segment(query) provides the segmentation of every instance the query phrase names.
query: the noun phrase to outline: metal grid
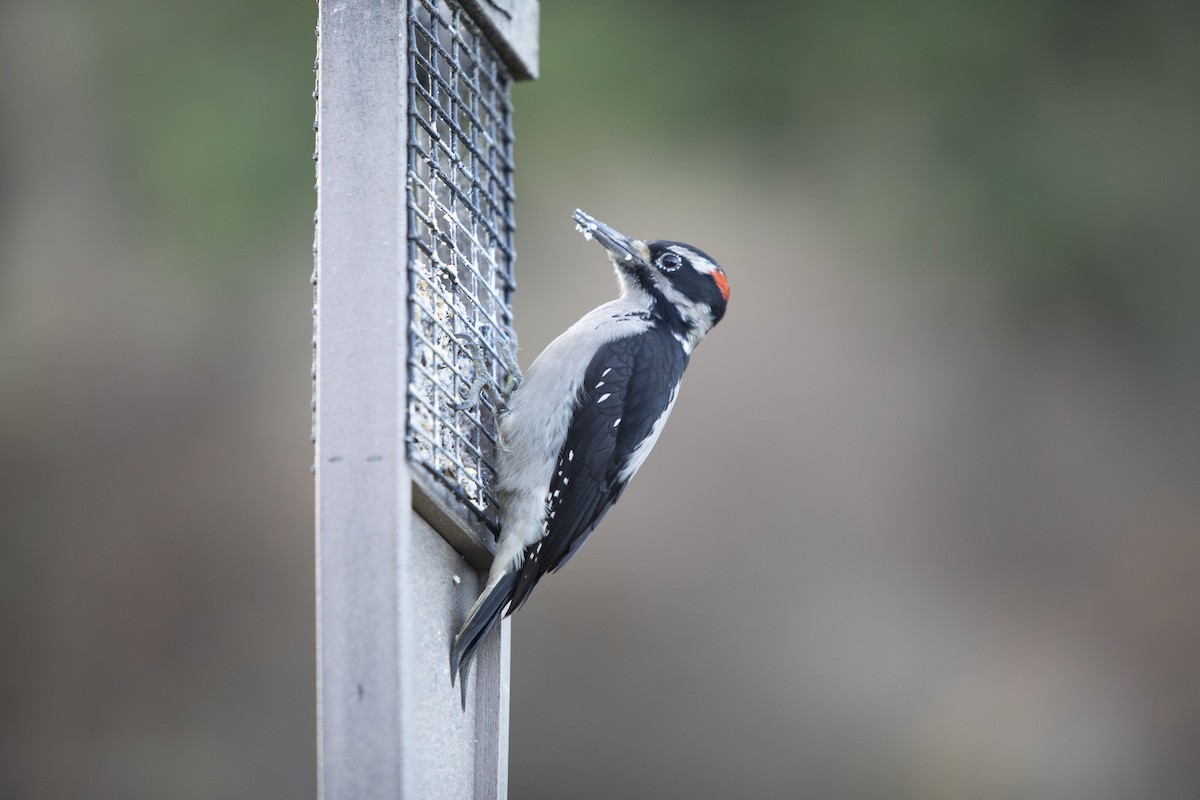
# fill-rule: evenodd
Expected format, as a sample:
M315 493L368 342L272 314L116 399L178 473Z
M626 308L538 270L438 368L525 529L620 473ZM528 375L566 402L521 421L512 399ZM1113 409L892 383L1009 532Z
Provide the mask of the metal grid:
M468 398L475 371L474 355L482 355L493 381L502 381L505 374L503 352L515 351L510 300L513 289L513 180L510 87L513 78L495 50L458 4L435 0L412 0L408 24L408 96L409 146L408 205L410 313L409 346L408 447L410 460L428 471L494 532L498 530L499 508L494 495L497 401L490 393Z

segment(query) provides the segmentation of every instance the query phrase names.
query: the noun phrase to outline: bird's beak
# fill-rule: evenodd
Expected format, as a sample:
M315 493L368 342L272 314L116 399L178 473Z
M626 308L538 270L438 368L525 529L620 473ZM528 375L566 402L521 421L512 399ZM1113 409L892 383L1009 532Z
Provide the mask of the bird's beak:
M645 242L627 237L606 224L592 217L581 210L576 209L573 215L577 228L588 240L595 238L612 256L615 263L621 267L637 265L649 266L650 252Z

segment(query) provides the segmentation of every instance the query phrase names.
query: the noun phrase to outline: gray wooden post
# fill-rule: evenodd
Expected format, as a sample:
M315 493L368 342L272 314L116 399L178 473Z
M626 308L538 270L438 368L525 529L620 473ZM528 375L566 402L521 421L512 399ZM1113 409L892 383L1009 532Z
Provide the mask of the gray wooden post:
M484 344L494 376L503 375L497 356L511 332L512 232L510 82L537 73L537 0L322 0L319 12L317 90L318 213L314 246L314 430L316 487L318 784L321 798L501 798L506 797L509 641L507 624L481 649L463 711L447 670L450 641L482 583L497 518L493 482L495 407L485 398L459 412L473 369L466 342Z

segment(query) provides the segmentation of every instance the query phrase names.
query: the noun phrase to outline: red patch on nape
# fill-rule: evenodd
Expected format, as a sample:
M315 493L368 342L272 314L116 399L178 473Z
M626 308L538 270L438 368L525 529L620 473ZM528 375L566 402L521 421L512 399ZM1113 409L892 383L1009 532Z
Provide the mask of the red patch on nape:
M728 301L730 296L730 289L725 274L720 271L715 271L710 274L715 281L725 300Z

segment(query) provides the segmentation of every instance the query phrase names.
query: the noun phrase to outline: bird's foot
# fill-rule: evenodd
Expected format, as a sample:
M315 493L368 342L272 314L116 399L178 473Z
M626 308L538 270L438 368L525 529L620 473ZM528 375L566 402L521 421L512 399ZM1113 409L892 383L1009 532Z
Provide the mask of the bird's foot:
M454 342L470 356L472 367L472 378L464 400L449 405L454 411L463 411L476 405L485 391L490 394L497 408L506 408L508 399L523 379L517 359L517 345L513 338L505 336L498 337L495 349L490 348L480 339L469 339L462 336L454 336ZM494 357L504 369L504 377L499 381L495 380L490 357ZM481 330L481 336L487 336L488 329L485 325Z

